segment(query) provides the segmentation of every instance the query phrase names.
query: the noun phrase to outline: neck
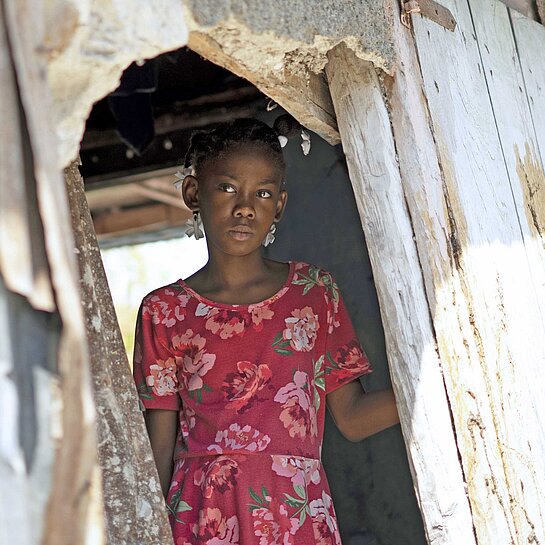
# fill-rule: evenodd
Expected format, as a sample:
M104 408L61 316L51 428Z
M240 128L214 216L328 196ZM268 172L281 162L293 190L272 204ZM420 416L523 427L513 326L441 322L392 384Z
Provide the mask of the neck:
M265 275L269 269L267 261L263 256L260 250L246 256L232 256L224 254L218 255L214 252L209 250L209 260L203 271L209 283L216 286L221 286L227 289L242 287L248 284L252 284L255 280Z

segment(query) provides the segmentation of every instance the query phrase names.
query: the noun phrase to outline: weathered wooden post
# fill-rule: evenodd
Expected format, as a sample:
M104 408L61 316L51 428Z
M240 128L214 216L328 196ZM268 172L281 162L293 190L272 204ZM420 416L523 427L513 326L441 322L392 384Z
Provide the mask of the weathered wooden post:
M69 545L86 542L101 545L104 541L102 518L100 471L97 464L94 410L90 386L87 345L84 332L65 190L61 174L55 163L55 138L48 115L50 99L43 58L38 55L41 33L39 9L24 2L1 1L0 6L0 230L2 234L0 248L0 408L2 418L0 448L0 542L13 545Z
M376 71L372 64L359 59L342 44L329 53L326 71L344 149L373 269L385 333L391 374L400 413L401 422L429 544L475 544L474 534L452 427L424 286L410 219L404 198L389 117Z
M90 364L97 415L98 454L102 473L106 534L110 545L140 543L148 545L167 545L172 539L161 490L134 384L100 255L100 251L85 195L83 181L75 162L65 170L65 176L80 274L80 286L87 338L90 350Z

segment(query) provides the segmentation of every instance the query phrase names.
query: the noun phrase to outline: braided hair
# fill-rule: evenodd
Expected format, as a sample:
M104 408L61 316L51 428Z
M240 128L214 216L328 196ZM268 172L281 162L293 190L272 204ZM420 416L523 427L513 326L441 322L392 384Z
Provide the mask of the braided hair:
M183 165L186 168L192 165L197 175L206 161L217 158L234 147L245 144L258 145L269 151L271 155L278 163L281 169L285 171L285 163L280 143L278 137L283 136L287 137L291 136L301 129L301 125L289 114L285 114L276 119L272 128L261 120L244 118L219 125L210 130L196 131L191 135L189 147L184 158Z

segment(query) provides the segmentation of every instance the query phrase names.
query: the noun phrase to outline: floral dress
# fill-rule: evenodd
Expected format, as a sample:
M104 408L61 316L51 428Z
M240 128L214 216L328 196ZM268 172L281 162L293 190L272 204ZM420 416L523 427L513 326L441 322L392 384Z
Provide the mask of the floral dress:
M137 326L134 363L134 376L142 404L147 409L166 409L179 411L179 429L174 458L174 470L167 501L175 545L340 545L340 538L329 489L320 458L324 424L326 394L371 370L354 331L336 284L330 274L315 266L291 262L288 279L282 289L267 300L252 305L231 305L215 303L197 294L181 280L152 292L143 299Z

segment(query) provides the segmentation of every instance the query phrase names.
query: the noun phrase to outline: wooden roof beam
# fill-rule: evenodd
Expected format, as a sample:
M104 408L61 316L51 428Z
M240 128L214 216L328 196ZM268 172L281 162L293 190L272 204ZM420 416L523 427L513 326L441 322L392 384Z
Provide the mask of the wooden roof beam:
M169 227L182 226L190 217L190 213L188 209L186 212L177 207L172 206L165 204L152 204L124 210L114 209L97 214L93 219L94 226L99 240L136 232L157 230Z

